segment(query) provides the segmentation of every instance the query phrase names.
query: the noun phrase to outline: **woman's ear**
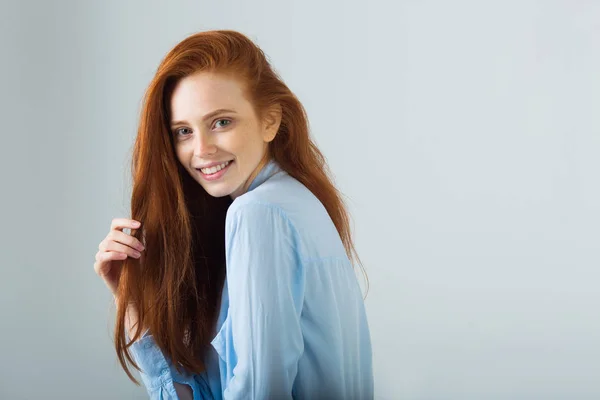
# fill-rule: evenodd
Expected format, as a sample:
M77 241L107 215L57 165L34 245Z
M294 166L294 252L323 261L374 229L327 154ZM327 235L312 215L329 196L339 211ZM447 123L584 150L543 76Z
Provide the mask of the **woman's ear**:
M265 115L263 127L263 138L266 143L271 142L276 136L280 126L282 117L282 108L280 104L275 104L269 108Z

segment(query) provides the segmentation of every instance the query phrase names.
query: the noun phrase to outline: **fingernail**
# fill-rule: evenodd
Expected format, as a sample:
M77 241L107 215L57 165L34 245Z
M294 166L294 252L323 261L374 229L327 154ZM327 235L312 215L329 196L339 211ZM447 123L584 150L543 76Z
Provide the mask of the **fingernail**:
M133 226L138 226L141 224L139 222L135 221L134 223L133 221Z

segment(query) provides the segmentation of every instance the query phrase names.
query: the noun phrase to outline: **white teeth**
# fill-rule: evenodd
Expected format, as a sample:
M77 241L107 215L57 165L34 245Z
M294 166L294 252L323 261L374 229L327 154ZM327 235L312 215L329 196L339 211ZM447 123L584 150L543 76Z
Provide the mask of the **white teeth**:
M201 172L207 175L210 175L215 173L226 167L230 162L231 161L228 161L219 165L208 168L203 168L202 167Z

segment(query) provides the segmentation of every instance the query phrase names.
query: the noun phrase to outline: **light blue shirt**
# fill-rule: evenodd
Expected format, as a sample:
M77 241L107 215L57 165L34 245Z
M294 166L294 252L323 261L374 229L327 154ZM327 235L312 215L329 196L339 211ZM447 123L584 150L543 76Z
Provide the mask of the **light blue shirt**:
M216 332L205 361L207 370L200 375L180 374L155 344L151 335L146 335L131 346L132 355L142 370L141 378L151 398L156 400L177 399L173 382L186 383L192 387L194 400L207 399L373 399L372 355L370 334L361 290L336 228L321 202L303 185L280 168L276 162L270 160L252 182L247 192L235 199L228 210L226 218L226 275Z

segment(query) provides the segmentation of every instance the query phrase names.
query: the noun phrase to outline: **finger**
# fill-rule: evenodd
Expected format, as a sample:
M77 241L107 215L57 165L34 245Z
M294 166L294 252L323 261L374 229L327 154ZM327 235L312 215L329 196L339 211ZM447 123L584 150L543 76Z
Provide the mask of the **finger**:
M120 260L124 259L128 257L128 255L124 253L113 251L100 251L96 253L95 261L96 259L96 264L103 264L107 262L108 261L116 260Z
M109 232L108 238L112 240L129 246L139 251L143 251L145 248L141 241L135 237L123 232L116 230Z
M140 258L141 253L135 249L129 246L115 241L110 240L106 242L104 251L107 252L115 251L116 252L124 253L134 258Z
M133 229L137 229L141 226L140 222L132 219L122 218L114 218L111 222L111 226L110 230L116 230L121 231L125 228Z
M117 252L98 252L96 255L96 261L94 264L94 269L97 275L101 275L103 271L102 270L107 264L110 261L122 260L127 259L128 255L123 253Z

